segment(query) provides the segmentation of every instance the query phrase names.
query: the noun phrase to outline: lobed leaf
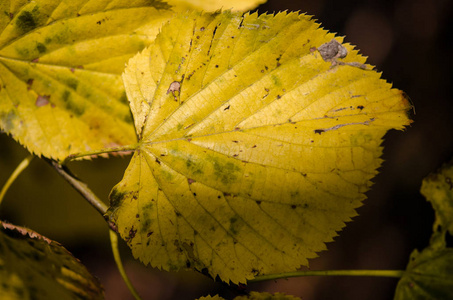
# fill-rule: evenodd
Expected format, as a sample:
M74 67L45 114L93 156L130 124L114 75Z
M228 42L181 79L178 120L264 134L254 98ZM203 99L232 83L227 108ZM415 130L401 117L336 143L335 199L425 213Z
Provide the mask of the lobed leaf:
M85 267L64 248L59 244L44 237L28 229L0 222L0 299L7 299L104 299L103 290L98 280L89 273Z
M119 1L107 0L43 0L29 1L15 0L1 1L0 8L0 129L8 133L35 154L62 160L70 154L93 150L136 143L130 111L120 76L128 59L148 45L154 39L159 27L172 14L167 4L158 0Z
M192 268L234 283L243 282L258 275L292 271L316 257L356 213L381 163L381 139L390 128L402 129L410 123L406 113L410 106L403 93L384 81L349 44L341 44L342 39L321 29L310 17L296 13L281 13L274 15L241 14L228 12L213 14L181 14L165 25L153 43L129 62L123 77L139 140L139 145L121 182L111 191L109 215L137 258L156 267L168 270Z

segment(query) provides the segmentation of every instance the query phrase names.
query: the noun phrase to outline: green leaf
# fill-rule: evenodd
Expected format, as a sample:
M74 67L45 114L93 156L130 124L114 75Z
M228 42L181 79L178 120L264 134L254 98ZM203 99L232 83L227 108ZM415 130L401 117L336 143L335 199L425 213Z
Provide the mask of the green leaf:
M441 299L453 299L453 248L448 248L438 249L434 247L428 247L420 253L416 250L412 253L405 275L400 280L397 287L394 300Z
M29 1L13 0L0 3L0 129L10 134L30 151L36 154L61 160L70 154L109 147L132 144L136 141L129 108L120 75L127 60L150 43L154 39L159 27L171 14L168 5L160 1L141 0L135 1L121 0L117 1L105 0L98 1L78 0L45 0Z
M448 230L451 235L453 235L453 162L450 162L441 168L438 172L431 174L424 179L421 188L421 192L432 205L435 211L436 219L434 225L435 232L439 226L444 230Z
M64 248L59 244L28 229L0 222L0 299L47 299L103 299L104 295L103 290L98 280L89 273L85 267Z
M281 13L274 15L241 14L226 12L219 14L182 14L164 26L153 44L129 61L123 77L140 142L123 179L112 191L109 215L137 258L156 267L171 270L190 267L234 283L243 282L258 275L293 271L318 255L356 213L381 163L381 139L390 128L402 129L411 122L405 112L411 107L401 92L384 81L349 44L340 44L341 39L323 30L307 16L296 13Z

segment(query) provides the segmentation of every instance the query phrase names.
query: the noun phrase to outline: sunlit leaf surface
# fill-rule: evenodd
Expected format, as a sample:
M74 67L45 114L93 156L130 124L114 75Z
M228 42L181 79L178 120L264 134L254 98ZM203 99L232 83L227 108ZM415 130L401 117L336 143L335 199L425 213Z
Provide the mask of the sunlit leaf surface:
M132 250L135 257L158 268L173 270L187 267L205 271L228 282L243 282L257 275L292 271L317 256L356 213L381 163L381 139L390 128L402 129L410 123L406 113L410 105L401 92L384 81L349 44L341 44L341 39L323 30L309 17L295 13L241 15L229 12L218 14L187 14L179 16L166 25L154 43L129 61L123 77L140 143L122 180L111 192L111 207L108 214Z

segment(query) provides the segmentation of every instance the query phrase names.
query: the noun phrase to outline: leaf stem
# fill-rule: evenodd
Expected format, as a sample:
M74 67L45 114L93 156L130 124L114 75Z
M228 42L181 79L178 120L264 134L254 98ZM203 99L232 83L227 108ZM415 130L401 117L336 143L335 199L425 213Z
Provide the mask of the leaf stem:
M30 155L24 159L16 168L6 182L2 188L0 192L0 205L9 188L12 184L23 171L27 168L34 157L34 155Z
M116 232L112 230L110 230L110 238L112 250L115 262L122 278L127 286L129 290L136 300L141 300L141 298L135 289L133 285L127 275L123 266L120 255L118 247L118 240Z
M95 156L103 154L118 152L126 152L125 154L128 152L136 150L138 148L138 144L134 144L132 145L128 145L119 147L103 149L90 151L82 152L74 154L72 154L65 158L63 162L62 161L62 165L64 165L68 162L79 158L90 156Z
M74 175L64 166L53 160L48 159L44 157L42 158L53 166L56 171L77 191L104 217L109 207L102 201L91 191L86 184L81 181ZM116 226L107 219L108 224L111 229L116 230Z
M319 271L310 270L306 271L299 271L286 273L274 274L258 276L254 279L248 281L249 283L265 281L266 280L273 280L293 277L312 276L361 276L384 277L401 278L405 272L404 270L323 270Z

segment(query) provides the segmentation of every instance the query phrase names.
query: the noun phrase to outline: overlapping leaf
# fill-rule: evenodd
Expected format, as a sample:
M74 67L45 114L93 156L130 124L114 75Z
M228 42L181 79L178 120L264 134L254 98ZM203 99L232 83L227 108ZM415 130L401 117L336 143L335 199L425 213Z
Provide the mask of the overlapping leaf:
M10 134L23 145L36 154L59 159L65 158L68 154L103 148L130 144L136 142L129 108L120 77L126 61L154 39L159 27L172 13L164 2L145 0L132 1L92 0L44 0L28 1L16 0L2 1L0 5L0 129Z
M90 274L84 266L65 249L61 245L27 229L0 222L0 299L12 299L103 299L103 290L98 280Z
M381 162L381 139L390 128L402 129L410 123L406 113L410 106L402 92L394 89L379 76L351 46L323 30L309 17L295 13L271 15L244 15L226 12L219 14L185 14L174 19L164 27L154 43L130 61L123 76L140 143L122 180L112 191L109 216L131 248L134 255L144 262L170 271L188 267L206 271L214 277L219 276L223 281L243 282L257 275L290 271L308 263L345 225L356 214L355 210L361 203Z

